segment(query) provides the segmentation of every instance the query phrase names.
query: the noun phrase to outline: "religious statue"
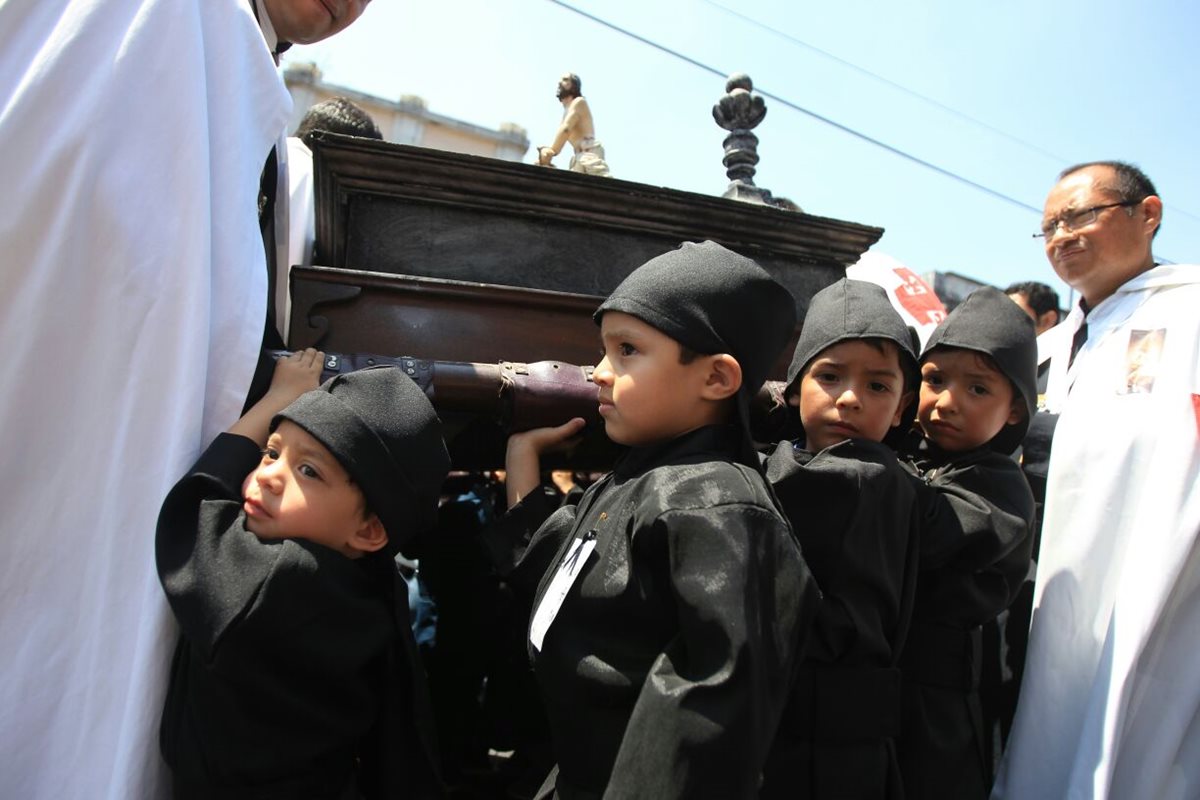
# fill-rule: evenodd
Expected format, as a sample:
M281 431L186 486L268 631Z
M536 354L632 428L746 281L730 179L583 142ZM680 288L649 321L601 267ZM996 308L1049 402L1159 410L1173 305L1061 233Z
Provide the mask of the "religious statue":
M538 165L553 166L551 161L560 152L567 142L571 143L574 151L568 168L572 171L607 177L611 176L602 144L595 138L594 124L589 105L582 95L580 78L572 73L566 73L559 79L556 96L564 107L563 117L552 144L538 147Z

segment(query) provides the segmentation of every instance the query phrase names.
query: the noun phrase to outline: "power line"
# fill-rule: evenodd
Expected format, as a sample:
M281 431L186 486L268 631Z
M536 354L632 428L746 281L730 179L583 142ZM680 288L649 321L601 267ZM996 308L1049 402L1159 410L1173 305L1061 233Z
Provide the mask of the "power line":
M969 115L928 96L918 92L789 34L751 17L729 8L713 0L699 0L743 21L750 25L775 35L795 45L813 52L908 95L938 108L963 120L982 128L1058 162L1067 163L1065 159L1036 145Z
M757 28L768 32L797 46L808 50L939 109L949 114L1057 162L1061 165L1075 163L1036 144L1028 141L930 97L800 39L788 33L728 7L714 0L699 0ZM1174 205L1163 203L1171 211L1200 222L1200 217Z
M894 155L1022 209L1041 215L1043 210L1006 194L900 149L820 114L760 87L755 87L757 93L855 138L880 148ZM725 80L730 73L719 69L573 6L561 0L547 0L551 3L620 34Z
M849 135L944 176L1023 209L1041 215L1041 209L944 168L840 123L764 89L756 87L757 93ZM730 73L714 67L568 4L562 0L548 0L552 3L623 35L714 75L724 80Z

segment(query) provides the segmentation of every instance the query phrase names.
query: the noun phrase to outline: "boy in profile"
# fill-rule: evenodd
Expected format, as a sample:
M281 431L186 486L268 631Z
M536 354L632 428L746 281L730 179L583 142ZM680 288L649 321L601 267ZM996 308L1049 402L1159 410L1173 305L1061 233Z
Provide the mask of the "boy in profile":
M793 297L754 262L709 241L661 254L631 273L596 311L604 354L593 374L608 438L630 448L612 472L587 489L577 505L559 507L529 539L528 531L549 512L538 488L540 455L571 440L583 428L581 419L511 437L506 461L510 514L488 537L501 568L516 562L511 578L537 588L529 630L530 650L548 714L558 766L542 789L558 797L753 798L793 671L793 664L818 597L791 531L762 476L748 430L749 403L795 326Z
M923 512L918 587L909 642L901 663L905 680L904 732L899 746L906 798L986 798L991 788L994 755L985 749L979 691L982 656L981 627L1010 605L1029 569L1035 504L1028 483L1011 455L1024 438L1036 399L1036 341L1032 320L1002 292L987 286L972 293L933 332L921 356L921 383L918 414L921 435L905 455L922 497Z
M437 417L422 391L397 368L387 367L337 376L316 389L323 355L312 349L279 360L269 390L231 429L217 438L165 500L158 523L156 550L158 574L181 630L160 728L161 751L173 774L174 798L253 797L431 797L437 790L422 677L408 621L407 593L393 559L401 545L433 525L440 486L450 465Z
M872 283L843 279L813 296L788 373L784 398L798 410L803 437L779 443L766 458L766 473L794 529L823 598L764 775L761 798L893 798L901 795L895 739L900 734L901 680L898 664L910 620L916 575L919 511L915 489L889 444L905 434L914 417L918 375L913 333L891 305L884 290Z

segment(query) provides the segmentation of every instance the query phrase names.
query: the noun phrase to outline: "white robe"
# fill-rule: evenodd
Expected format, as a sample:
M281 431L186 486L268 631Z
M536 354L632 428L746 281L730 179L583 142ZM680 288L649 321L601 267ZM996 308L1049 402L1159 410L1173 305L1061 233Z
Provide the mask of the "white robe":
M165 796L157 732L174 632L154 567L154 527L163 496L212 437L237 419L255 364L263 327L266 287L263 245L257 224L257 196L261 166L289 117L290 100L245 0L5 0L0 7L0 329L4 366L0 418L0 796L16 798L137 798Z
M288 163L289 211L288 246L288 265L311 266L315 237L315 206L312 153L301 139L294 137L287 137Z
M1089 313L1087 341L1067 370L1070 341L1083 316L1076 307L1056 338L1062 350L1052 357L1047 409L1061 413L1053 444L1028 659L1012 737L993 796L1007 798L1192 798L1200 796L1200 348L1200 265L1165 265L1134 278Z

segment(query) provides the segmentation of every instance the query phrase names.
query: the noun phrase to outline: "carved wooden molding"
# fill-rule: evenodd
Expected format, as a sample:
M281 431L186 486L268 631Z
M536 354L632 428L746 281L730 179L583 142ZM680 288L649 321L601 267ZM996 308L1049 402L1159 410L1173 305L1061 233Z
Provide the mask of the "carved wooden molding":
M582 231L610 231L632 239L649 237L662 242L659 253L683 241L711 239L750 256L801 267L808 265L843 268L853 263L882 235L882 228L610 178L601 178L555 169L331 134L319 134L313 147L316 190L318 261L334 266L366 266L346 263L350 212L356 199L390 199L411 206L451 207L514 220L538 220L578 227Z

